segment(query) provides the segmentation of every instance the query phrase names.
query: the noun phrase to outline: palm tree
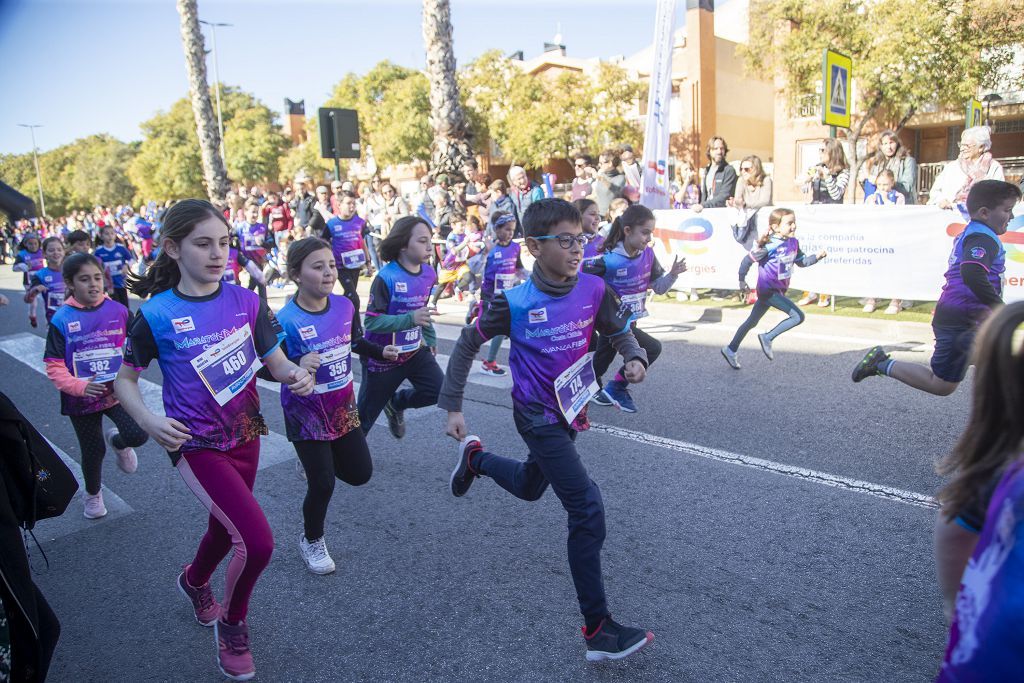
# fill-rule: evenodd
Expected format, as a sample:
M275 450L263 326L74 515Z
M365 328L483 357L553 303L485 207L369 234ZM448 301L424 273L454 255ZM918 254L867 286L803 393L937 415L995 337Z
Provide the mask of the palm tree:
M423 34L426 53L426 69L430 84L430 120L435 135L432 144L431 167L432 172L460 176L463 162L473 158L470 135L460 100L456 73L449 0L423 0Z
M207 80L204 41L198 18L197 0L177 0L177 8L181 21L181 32L189 81L190 94L200 147L206 188L210 202L223 202L229 189L229 184L224 161L219 153L220 140Z

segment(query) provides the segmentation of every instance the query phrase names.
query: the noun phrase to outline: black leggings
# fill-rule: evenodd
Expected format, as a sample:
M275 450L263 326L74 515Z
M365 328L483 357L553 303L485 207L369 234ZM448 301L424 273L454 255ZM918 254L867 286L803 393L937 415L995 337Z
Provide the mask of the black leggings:
M357 290L358 281L360 274L360 269L351 269L337 268L337 282L341 285L343 295L351 301L356 312L360 312L360 299Z
M127 291L125 287L114 287L110 298L130 309Z
M249 276L248 289L252 291L257 291L260 298L263 303L267 304L267 290L266 285L260 284L250 272Z
M358 400L359 416L364 434L369 432L378 416L389 401L396 410L404 410L408 408L420 408L436 404L444 376L429 347L422 347L403 364L383 372L370 372L365 362L362 367L362 379L359 390ZM397 389L406 378L412 384L412 388Z
M116 449L141 446L148 440L147 434L128 414L119 403L104 410L84 415L73 415L69 416L79 442L81 454L81 465L87 494L94 495L100 491L102 463L106 452L106 447L103 436L102 419L104 415L113 421L120 433L111 440Z
M307 475L307 492L303 504L304 530L307 541L319 540L324 534L324 522L335 484L335 477L353 486L359 486L368 482L372 475L372 460L363 431L357 428L332 441L315 441L311 440L295 441L294 446Z
M596 376L599 382L613 361L616 353L614 348L607 337L600 335L598 339L593 363ZM662 351L662 346L660 342L636 326L635 321L631 326L631 330L640 346L646 351L648 367L654 363Z

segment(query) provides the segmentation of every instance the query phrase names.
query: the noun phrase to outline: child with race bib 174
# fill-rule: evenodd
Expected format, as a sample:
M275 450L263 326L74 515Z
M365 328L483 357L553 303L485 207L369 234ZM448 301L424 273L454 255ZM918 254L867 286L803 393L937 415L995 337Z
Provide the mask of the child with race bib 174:
M795 235L797 227L794 211L778 207L769 215L767 232L758 241L750 256L758 265L757 298L747 319L742 323L729 344L721 349L721 353L732 368L739 370L738 350L747 333L753 329L770 308L776 308L788 316L769 331L757 335L762 351L769 360L774 360L772 344L779 335L801 324L805 317L797 305L786 297L794 266L809 267L828 256L824 250L815 255L804 254Z
M638 342L647 354L648 368L661 354L661 342L636 327L636 321L648 315L646 301L649 288L659 295L667 293L680 273L686 270L685 258L681 261L676 257L667 273L659 263L650 244L655 224L653 211L637 203L631 206L620 216L615 219L604 243L604 252L593 259L584 261L582 271L602 277L621 300L625 313L631 317L631 329ZM624 412L635 413L637 409L628 388L628 383L620 370L594 397L593 402L599 405L614 405ZM594 369L599 382L615 357L615 349L607 338L601 336L597 342L594 359Z
M465 496L475 478L486 475L518 499L536 502L550 485L568 514L568 561L583 618L587 660L622 659L654 640L650 632L616 623L609 613L601 568L601 550L606 533L603 503L598 485L591 480L575 445L576 435L589 427L586 415L588 401L599 388L588 347L593 328L606 335L625 362L624 377L632 383L643 381L646 373L646 355L630 331L630 316L623 312L619 299L600 277L578 272L586 240L578 210L562 199L539 199L524 211L525 244L536 260L529 282L498 294L473 325L464 328L450 359L438 406L448 411L447 434L461 442L449 486L454 497ZM525 462L485 451L478 436L468 435L462 408L466 380L474 358L483 343L498 334L511 337L510 368L514 381L512 392L514 422L529 451ZM473 570L467 565L461 582L472 582Z
M229 228L223 215L207 201L188 199L175 204L164 214L159 255L142 276L129 276L129 288L139 297L152 297L141 306L129 327L124 359L115 385L117 396L131 416L167 451L184 482L209 512L208 527L195 556L177 577L177 588L189 600L197 621L204 626L213 625L219 669L232 680L248 680L256 674L249 643L248 603L256 581L269 562L274 542L269 524L252 492L259 462L260 435L269 433L261 413L255 375L263 367L300 397L313 391L313 380L307 371L290 362L279 347L279 326L270 310L254 292L222 282L228 252ZM163 375L163 415L154 414L143 401L138 382L140 372L156 359ZM231 550L223 604L218 606L210 588L209 578Z

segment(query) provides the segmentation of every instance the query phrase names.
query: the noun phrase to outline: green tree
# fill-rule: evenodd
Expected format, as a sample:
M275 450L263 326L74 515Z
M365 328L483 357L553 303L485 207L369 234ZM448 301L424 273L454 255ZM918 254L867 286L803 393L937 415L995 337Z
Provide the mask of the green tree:
M221 85L222 113L225 123L226 162L229 176L232 180L248 184L277 180L279 175L279 159L289 145L289 141L275 121L275 114L254 96L237 88Z
M798 0L752 0L750 7L750 41L741 51L751 72L766 77L782 76L783 92L791 104L814 91L820 80L822 52L830 47L852 58L856 101L848 137L854 178L862 161L856 146L868 122L900 129L922 106L961 107L982 88L992 87L1024 39L1024 25L1019 21L1020 2L1000 3L988 0L919 0L913 3L877 2L870 0L821 0L809 3Z

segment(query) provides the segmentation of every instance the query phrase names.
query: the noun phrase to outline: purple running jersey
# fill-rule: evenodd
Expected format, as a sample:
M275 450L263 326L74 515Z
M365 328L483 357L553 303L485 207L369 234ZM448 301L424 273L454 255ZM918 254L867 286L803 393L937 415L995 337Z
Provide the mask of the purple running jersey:
M395 260L389 263L378 272L372 284L366 312L367 319L379 315L404 315L426 306L432 288L438 278L433 269L423 264L418 274L410 273ZM417 352L423 343L422 328L416 324L407 329L386 333L366 331L366 340L381 346L394 345L399 348L399 356L395 361L367 359L367 369L371 372L383 372L402 365Z

